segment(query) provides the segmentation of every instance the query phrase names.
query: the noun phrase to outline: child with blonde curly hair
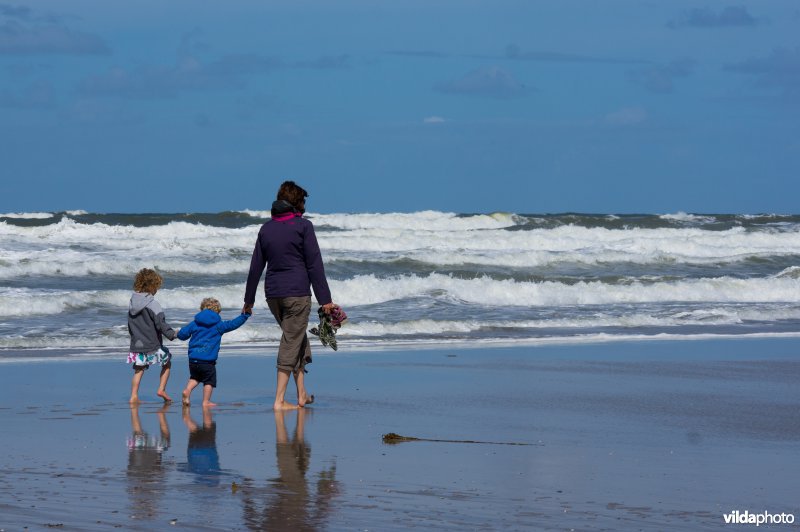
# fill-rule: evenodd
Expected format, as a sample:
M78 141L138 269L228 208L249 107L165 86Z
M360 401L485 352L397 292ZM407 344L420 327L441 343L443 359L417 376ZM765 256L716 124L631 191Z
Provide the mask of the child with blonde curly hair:
M154 297L164 280L159 273L149 268L142 268L136 275L128 312L128 327L131 340L127 362L132 364L134 372L130 400L131 404L139 404L138 390L144 371L156 363L161 366L159 385L157 395L167 403L173 401L166 392L166 386L169 378L171 366L171 355L168 349L163 346L163 336L173 341L178 333L166 322L163 310Z
M238 328L245 323L251 314L244 313L230 321L223 321L220 316L221 308L220 302L216 299L208 297L201 302L199 313L195 315L193 322L185 326L178 331L177 336L180 340L190 339L188 351L190 376L188 383L182 393L183 406L189 406L191 393L196 386L203 383L203 407L217 406L210 399L217 382L216 375L216 364L221 344L222 335Z

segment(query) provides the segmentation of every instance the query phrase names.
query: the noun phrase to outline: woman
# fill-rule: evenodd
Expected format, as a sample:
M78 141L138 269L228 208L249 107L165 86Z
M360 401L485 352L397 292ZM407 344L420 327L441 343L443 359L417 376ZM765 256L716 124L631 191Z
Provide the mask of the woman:
M268 306L282 330L277 362L277 385L274 409L279 410L302 407L313 402L313 396L306 392L304 381L305 366L311 362L311 350L306 332L311 306L311 285L318 302L328 314L334 307L325 274L321 254L312 223L304 218L306 191L292 181L285 181L280 187L271 211L272 218L261 227L252 257L245 293L242 313L252 312L258 283L266 265L265 289ZM297 405L286 403L285 398L290 373L294 375L297 391Z

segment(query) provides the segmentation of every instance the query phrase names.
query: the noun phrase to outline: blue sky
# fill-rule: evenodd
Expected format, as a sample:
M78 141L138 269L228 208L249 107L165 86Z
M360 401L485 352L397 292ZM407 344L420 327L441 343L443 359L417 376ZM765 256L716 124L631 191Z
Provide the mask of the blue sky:
M292 178L311 191L310 212L414 211L428 209L462 212L800 212L800 5L794 0L763 0L740 3L671 1L367 1L249 0L222 2L180 0L123 2L41 0L0 4L0 212L82 209L100 212L194 212L268 208L280 181Z

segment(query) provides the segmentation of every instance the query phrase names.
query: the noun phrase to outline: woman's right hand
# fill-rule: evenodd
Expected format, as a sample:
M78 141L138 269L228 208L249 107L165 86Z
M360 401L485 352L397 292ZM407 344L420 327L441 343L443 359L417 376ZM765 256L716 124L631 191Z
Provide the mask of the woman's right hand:
M244 304L241 314L252 314L253 310L253 304Z
M333 309L334 308L339 306L332 302L321 306L323 310L326 314L330 314Z

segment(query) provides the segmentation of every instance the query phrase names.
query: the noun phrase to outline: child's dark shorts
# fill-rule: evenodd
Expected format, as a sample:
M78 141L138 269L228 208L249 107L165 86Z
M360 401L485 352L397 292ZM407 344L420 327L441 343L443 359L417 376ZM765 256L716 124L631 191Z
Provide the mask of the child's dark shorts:
M216 365L216 361L205 361L190 359L189 362L190 378L204 385L209 385L215 388L217 384Z

